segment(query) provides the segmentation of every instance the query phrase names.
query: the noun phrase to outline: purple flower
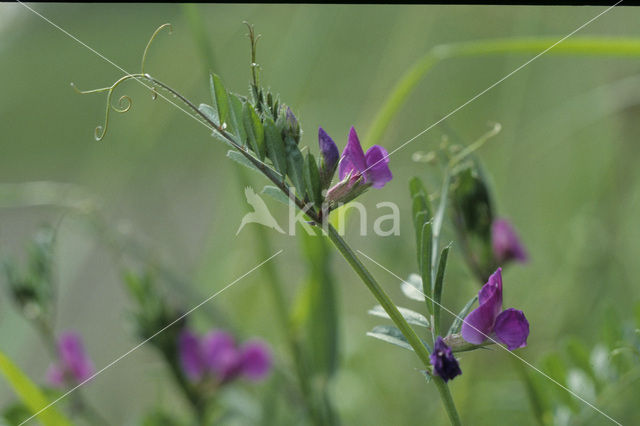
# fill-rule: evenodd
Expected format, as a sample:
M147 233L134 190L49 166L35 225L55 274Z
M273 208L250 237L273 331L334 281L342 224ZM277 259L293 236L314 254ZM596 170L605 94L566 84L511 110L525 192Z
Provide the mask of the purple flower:
M201 345L198 337L187 329L184 329L179 337L178 346L181 366L186 376L192 381L199 381L203 376L205 368L203 355L201 349Z
M381 188L393 178L392 174L388 166L389 160L387 151L379 145L375 145L368 149L367 154L364 153L355 129L351 127L347 144L342 154L339 169L339 176L340 180L344 180L348 176L362 176L364 184L370 184L375 188Z
M430 360L434 370L434 373L440 377L446 382L463 373L462 372L457 361L452 352L452 350L439 335L435 342L433 351L430 356Z
M501 268L498 268L489 278L488 282L479 290L479 306L466 317L463 323L461 332L464 339L468 342L474 344L481 344L488 338L494 336L500 342L506 345L508 349L512 350L526 346L526 341L529 334L529 324L522 311L511 308L502 311L502 285Z
M243 373L248 379L256 381L265 377L268 373L272 365L272 357L268 346L262 342L257 340L246 342L241 351L241 355L243 367Z
M215 374L222 382L230 381L240 373L242 368L241 358L233 337L229 333L222 331L215 331L207 334L203 339L202 346L205 362L209 370Z
M494 255L499 265L511 260L523 262L527 262L527 255L515 231L510 223L504 219L495 219L492 224L492 245Z
M331 172L331 176L329 177L329 181L331 179L339 160L339 151L336 144L328 134L319 126L318 135L319 147L322 155L323 161L323 169Z
M48 370L46 375L49 382L53 385L59 387L64 385L66 379L71 380L76 383L80 383L90 378L94 372L94 367L83 345L81 336L74 332L65 332L60 335L57 346L59 358L57 362L51 365Z
M242 348L238 348L232 335L224 331L213 331L200 338L188 330L184 330L179 337L178 346L180 361L184 373L191 381L196 382L202 381L207 376L213 377L220 383L227 383L243 375L252 380L260 380L266 376L271 367L271 355L267 345L257 340L246 343Z

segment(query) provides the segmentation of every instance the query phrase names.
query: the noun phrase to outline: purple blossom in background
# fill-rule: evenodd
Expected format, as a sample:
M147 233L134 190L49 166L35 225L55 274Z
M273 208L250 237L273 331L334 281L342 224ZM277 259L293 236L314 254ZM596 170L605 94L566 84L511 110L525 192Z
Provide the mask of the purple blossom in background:
M342 154L339 166L339 176L340 180L344 180L349 175L358 177L363 176L363 183L368 184L375 188L381 188L392 179L392 175L388 165L389 160L387 151L379 145L375 145L368 149L366 155L363 150L355 129L351 126L347 144Z
M524 248L511 224L506 219L495 219L492 224L492 244L493 252L498 264L503 264L508 261L512 260L516 260L520 262L527 262L527 255Z
M488 282L482 287L478 295L480 305L466 317L463 323L461 332L464 339L468 342L474 344L481 344L489 337L495 337L497 341L506 345L508 349L512 350L526 346L526 341L529 334L529 324L522 311L511 308L502 311L502 285L501 268L498 268L489 278Z
M272 359L269 349L266 344L257 340L246 342L241 350L242 362L244 366L243 370L246 377L251 380L255 381L260 380L267 375L272 365Z
M202 340L202 346L203 356L206 367L218 377L220 381L226 382L231 380L241 373L243 367L241 358L234 339L232 335L224 331L215 331L207 334Z
M46 374L48 382L54 386L59 387L64 386L66 379L71 380L75 383L80 383L90 378L94 372L94 366L85 350L81 336L74 332L65 332L60 335L57 346L59 359L50 366Z
M440 336L438 336L434 345L433 351L430 356L430 360L434 370L434 373L440 377L446 382L463 373L462 372L456 359L453 354L452 350L444 341Z
M267 375L271 367L271 354L268 346L263 342L256 340L248 342L239 349L232 335L224 331L214 331L207 334L203 338L199 338L190 331L185 329L180 335L178 343L178 349L182 368L186 376L193 382L202 381L206 374L215 377L218 382L225 383L232 381L240 376L244 376L250 380L260 380Z
M205 367L204 360L199 339L196 335L186 329L179 335L179 349L181 366L186 376L192 381L199 381L203 376Z

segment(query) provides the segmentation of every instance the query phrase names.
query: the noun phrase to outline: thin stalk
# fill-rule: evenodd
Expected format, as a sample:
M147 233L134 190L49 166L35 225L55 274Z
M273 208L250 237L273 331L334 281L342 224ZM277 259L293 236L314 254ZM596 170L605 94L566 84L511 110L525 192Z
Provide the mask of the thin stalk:
M430 354L413 329L406 321L395 305L366 268L359 260L354 252L341 237L332 225L328 225L328 237L333 242L337 249L362 280L370 291L385 310L391 319L405 337L427 370L431 371ZM452 425L461 425L460 419L447 384L440 377L433 375L433 380L437 388Z
M547 37L543 38L516 38L492 39L439 45L432 48L409 69L396 85L372 121L372 125L369 132L364 139L369 146L379 143L390 123L411 94L430 69L446 59L471 56L500 55L511 53L540 53L558 41L558 37L554 38ZM640 38L603 38L585 37L565 40L548 51L547 55L615 56L626 57L635 57L640 56Z

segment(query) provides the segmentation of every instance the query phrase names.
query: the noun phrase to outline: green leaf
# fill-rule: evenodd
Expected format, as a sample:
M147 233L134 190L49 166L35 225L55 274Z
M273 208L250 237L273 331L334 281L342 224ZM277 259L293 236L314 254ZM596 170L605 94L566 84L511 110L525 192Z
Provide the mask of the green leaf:
M210 105L202 103L198 106L199 111L203 113L206 117L217 125L220 125L217 109L214 107Z
M304 164L304 175L308 198L319 208L321 208L323 200L322 194L322 190L318 168L316 161L313 155L309 153Z
M62 415L56 408L52 406L41 412L38 412L51 403L37 386L7 357L4 353L0 352L0 372L5 378L16 394L30 411L33 416L37 413L36 418L45 426L58 426L71 425L71 422Z
M304 167L304 159L301 152L292 137L287 136L285 140L286 157L288 174L292 182L296 189L296 193L299 198L304 198L307 191L306 190L305 180L303 171Z
M367 336L373 337L378 339L404 348L413 351L413 349L406 339L402 333L397 327L393 326L384 325L375 326L370 332L367 332ZM432 349L424 340L420 339L422 344L426 347L429 353L431 353Z
M262 189L261 193L269 196L279 202L283 204L289 206L290 200L287 195L283 193L280 189L274 186L268 185Z
M407 280L401 283L401 289L405 296L413 300L424 302L425 300L423 289L423 285L421 277L417 274L410 274Z
M287 174L287 156L284 142L280 133L277 129L274 122L271 118L266 118L264 124L266 147L267 154L273 163L276 170L285 177Z
M423 224L421 232L421 236L419 248L420 268L422 281L423 285L422 286L425 291L425 294L430 297L425 298L428 311L430 314L434 314L432 286L432 250L433 246L432 235L432 227L431 221Z
M401 314L408 323L420 326L429 328L430 324L426 317L419 313L409 309L398 306L397 307ZM367 312L371 315L380 317L390 319L389 315L387 313L381 305L376 305L371 309Z
M440 322L441 298L442 294L444 277L448 255L450 249L450 245L442 249L435 282L433 292L433 297L434 301L433 305L433 312L434 330L437 336L440 332L439 328Z
M231 120L237 135L241 142L243 146L247 145L247 134L243 124L241 120L243 120L243 103L237 95L230 93L229 96L231 104Z
M428 193L425 188L421 180L417 177L412 177L409 182L409 186L411 197L415 200L417 196L421 203L420 207L420 211L426 211L428 216L426 220L429 220L433 215L430 202Z
M460 332L463 321L478 298L477 294L467 302L467 303L458 314L451 325L446 335L451 335L456 334Z
M263 125L258 115L252 105L247 102L243 105L242 117L244 129L248 139L249 145L256 155L263 161L266 155L265 134Z
M413 351L413 349L404 336L400 330L394 326L388 326L375 326L371 331L366 333L368 336L393 344L409 350Z
M248 168L261 174L262 175L262 171L242 154L235 150L229 150L227 153L227 157Z
M217 108L220 126L226 129L230 134L235 134L235 128L233 127L232 116L231 103L230 105L228 94L222 83L220 77L215 74L210 74L210 80L211 92Z

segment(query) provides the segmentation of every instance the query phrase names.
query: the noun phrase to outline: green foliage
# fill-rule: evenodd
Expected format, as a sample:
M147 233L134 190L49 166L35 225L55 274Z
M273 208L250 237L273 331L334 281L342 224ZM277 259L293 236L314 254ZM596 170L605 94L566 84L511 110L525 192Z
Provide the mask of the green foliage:
M63 416L55 407L50 407L40 413L40 411L51 403L44 394L4 353L0 352L0 372L17 395L28 409L31 415L36 415L37 419L45 426L60 426L71 425L70 421Z

